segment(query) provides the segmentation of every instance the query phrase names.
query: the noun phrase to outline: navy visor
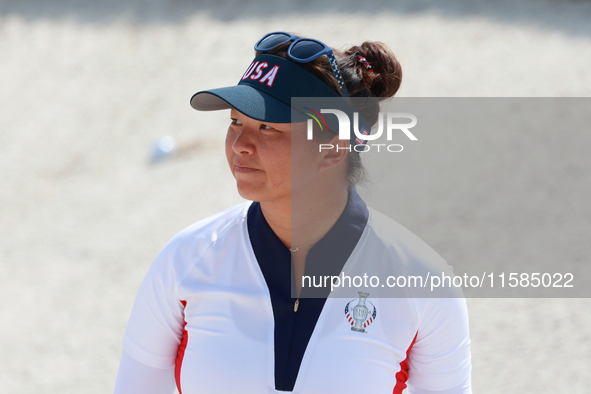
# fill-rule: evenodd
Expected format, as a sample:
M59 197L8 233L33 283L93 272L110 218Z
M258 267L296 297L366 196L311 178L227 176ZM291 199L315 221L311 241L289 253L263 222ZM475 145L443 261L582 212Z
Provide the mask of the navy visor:
M274 123L292 123L291 97L326 97L337 98L341 96L321 80L300 66L291 61L276 56L263 54L256 57L243 75L237 86L227 87L201 91L191 97L191 106L196 110L209 111L233 108L254 119Z
M333 108L338 108L349 115L352 120L354 111L349 101L330 87L323 81L294 62L274 55L263 54L256 57L247 69L236 86L212 89L198 92L192 96L190 103L194 109L204 111L212 111L233 108L247 116L256 120L273 123L286 123L303 122L309 120L309 107L320 109L321 98L330 99ZM336 133L339 129L336 117L327 117L328 129ZM371 131L371 126L360 116L361 122L366 130ZM298 98L298 108L292 108L292 98ZM353 146L362 143L353 136L351 142Z

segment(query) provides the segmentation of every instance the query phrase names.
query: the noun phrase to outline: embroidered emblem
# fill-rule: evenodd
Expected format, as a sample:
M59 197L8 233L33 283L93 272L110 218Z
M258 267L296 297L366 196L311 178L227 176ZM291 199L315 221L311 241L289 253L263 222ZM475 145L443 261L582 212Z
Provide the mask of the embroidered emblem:
M365 330L376 318L377 311L375 305L366 300L370 293L358 292L359 296L359 300L355 306L350 305L357 299L354 299L348 302L345 308L345 316L351 325L351 330L358 332L366 332ZM370 309L367 307L366 302L369 303ZM370 311L371 307L374 310Z
M261 62L257 61L252 63L251 64L244 74L241 79L242 80L249 78L252 80L258 80L262 83L266 82L269 87L272 87L276 76L279 69L278 65L273 66L263 77L264 69L270 65L266 62Z

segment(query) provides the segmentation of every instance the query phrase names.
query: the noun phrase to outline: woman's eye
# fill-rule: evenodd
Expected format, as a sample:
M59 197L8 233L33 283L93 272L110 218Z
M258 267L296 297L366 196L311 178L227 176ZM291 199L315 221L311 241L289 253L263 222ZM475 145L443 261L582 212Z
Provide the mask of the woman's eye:
M239 120L235 118L231 118L231 124L236 125L242 125L242 122Z

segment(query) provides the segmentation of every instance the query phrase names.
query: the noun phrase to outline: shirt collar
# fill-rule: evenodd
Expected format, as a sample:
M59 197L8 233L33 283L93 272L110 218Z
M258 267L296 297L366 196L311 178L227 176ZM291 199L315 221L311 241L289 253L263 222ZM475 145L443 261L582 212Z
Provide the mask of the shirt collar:
M344 265L355 248L364 230L368 220L369 214L367 207L354 186L350 186L348 201L342 214L330 231L309 251L306 261L305 275L312 276L335 276L339 275ZM292 283L291 254L289 250L274 233L264 217L259 203L254 201L249 208L247 216L247 224L250 241L255 255L270 291L282 293L286 292L291 298L291 292L286 283ZM312 288L302 289L301 297L326 298L330 292L330 287Z

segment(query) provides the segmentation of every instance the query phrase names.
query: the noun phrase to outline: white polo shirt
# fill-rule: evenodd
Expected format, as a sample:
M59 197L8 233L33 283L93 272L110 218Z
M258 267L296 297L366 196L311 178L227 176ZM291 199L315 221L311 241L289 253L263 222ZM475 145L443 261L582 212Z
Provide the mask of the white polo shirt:
M405 387L429 390L448 390L469 380L471 369L467 308L463 298L373 298L371 292L368 297L340 298L302 298L296 313L291 295L291 254L270 229L257 203L245 203L198 222L176 235L157 257L140 287L123 340L124 349L142 363L159 368L174 368L179 392L183 394L213 393L278 393L289 391L308 394L347 393L401 393ZM383 264L442 264L442 259L409 231L379 213L368 210L353 187L345 211L331 231L307 254L306 275L326 271L325 257L330 253L331 259L328 270L336 275L354 265L375 264L377 258ZM362 322L356 321L353 309L364 302L367 309ZM343 245L336 252L331 239Z

